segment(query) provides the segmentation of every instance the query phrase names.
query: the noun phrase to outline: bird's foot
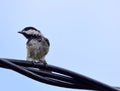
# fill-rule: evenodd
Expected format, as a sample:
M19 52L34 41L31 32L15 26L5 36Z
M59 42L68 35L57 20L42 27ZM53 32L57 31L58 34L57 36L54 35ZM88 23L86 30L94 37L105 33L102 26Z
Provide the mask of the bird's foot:
M34 66L37 62L36 61L32 61L32 63Z
M47 64L46 60L45 62L44 60L43 65L46 66Z

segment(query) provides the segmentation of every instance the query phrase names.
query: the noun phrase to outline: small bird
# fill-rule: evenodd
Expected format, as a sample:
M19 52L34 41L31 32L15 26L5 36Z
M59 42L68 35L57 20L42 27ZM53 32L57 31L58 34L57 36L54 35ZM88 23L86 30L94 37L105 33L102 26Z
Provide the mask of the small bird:
M39 62L45 65L47 64L46 59L45 61L45 57L49 50L50 45L49 40L45 37L43 35L39 30L35 28L30 26L31 27L26 27L21 31L17 32L25 36L28 40L26 43L27 51L27 58L26 58L28 61Z

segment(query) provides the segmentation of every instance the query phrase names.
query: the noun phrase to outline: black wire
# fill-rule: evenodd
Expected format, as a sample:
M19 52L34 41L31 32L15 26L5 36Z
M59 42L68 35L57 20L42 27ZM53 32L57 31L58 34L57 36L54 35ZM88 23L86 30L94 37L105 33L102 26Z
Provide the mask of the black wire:
M118 90L112 87L97 81L92 79L76 73L62 68L51 65L47 65L45 66L39 63L34 63L33 65L33 62L26 61L20 60L11 59L0 59L1 62L2 60L2 65L0 61L0 66L2 67L9 68L25 75L30 77L31 78L36 80L39 81L49 84L58 86L70 88L85 89L95 90L104 91L118 91ZM34 69L29 69L29 67L33 68L37 68L41 69L50 70L53 72L56 72L60 74L47 73L47 72L38 71ZM7 60L8 60L10 61L8 62ZM11 63L12 61L12 65ZM7 66L6 64L7 62ZM11 65L13 66L10 66ZM14 66L16 67L13 67ZM22 66L24 67L21 67Z
M34 63L34 66L32 62L31 63L27 61L25 62L24 60L24 64L22 64L19 62L16 63L18 64L31 67L39 68L43 69L44 68L45 69L54 71L65 75L73 77L74 79L75 80L82 83L83 84L92 88L102 91L114 91L115 90L116 91L116 89L112 87L97 81L90 78L84 76L80 74L78 74L76 73L62 68L51 65L47 65L46 68L44 65L36 63ZM15 61L14 59L13 63Z
M53 74L46 72L38 71L38 70L26 68L29 70L39 75L41 75L45 77L49 77L53 79L54 79L65 82L73 83L79 86L80 89L88 89L88 90L92 89L93 91L93 88L86 86L83 84L82 84L79 82L70 77L62 76L64 75L55 74L51 73Z
M63 86L60 85L61 87L73 88L80 89L89 89L87 90L92 89L93 89L93 88L85 86L84 84L79 83L74 80L71 79L73 78L63 76L61 75L55 74L51 74L47 72L45 72L38 70L40 71L33 69L29 68L31 69L27 68L26 69L36 73L43 76L43 77L47 77L45 76L55 78L51 80L55 81L57 81L54 79L58 78L57 79L59 80L56 80L61 82L65 82L62 84ZM2 66L0 63L0 67L2 67L12 69L14 70L14 69L8 66L9 65L6 66L2 64ZM54 83L58 85L56 86L59 86L58 82L57 84L56 82ZM68 85L70 86L66 86L66 83L69 83ZM4 59L3 61L8 61ZM54 84L48 83L49 84L54 85ZM71 81L73 83L70 84ZM70 85L73 84L72 86ZM25 62L27 62L26 60ZM24 73L23 75L25 75ZM0 58L0 60L1 60L1 59ZM10 61L10 60L9 59L9 61ZM29 63L29 62L28 61L28 63ZM25 63L25 65L26 65L26 64ZM22 66L22 68L23 68L23 67ZM25 68L25 67L24 66L24 68ZM16 71L17 70L15 70L15 71ZM18 72L19 72L19 71L18 70ZM30 76L30 78L31 78L31 77ZM35 79L34 78L34 80L35 80ZM49 79L48 78L48 80L49 80ZM62 80L63 81L61 81L61 80ZM44 81L44 83L45 83L45 82ZM76 83L77 83L77 84L76 85Z
M65 83L60 81L54 80L47 78L43 77L32 72L28 70L24 69L24 67L17 66L17 65L8 61L4 59L2 59L1 61L0 59L1 62L0 63L3 65L7 66L7 68L9 68L15 71L17 71L17 72L22 74L33 79L38 81L41 82L48 84L49 84L61 87L72 88L78 88L80 87L71 83Z

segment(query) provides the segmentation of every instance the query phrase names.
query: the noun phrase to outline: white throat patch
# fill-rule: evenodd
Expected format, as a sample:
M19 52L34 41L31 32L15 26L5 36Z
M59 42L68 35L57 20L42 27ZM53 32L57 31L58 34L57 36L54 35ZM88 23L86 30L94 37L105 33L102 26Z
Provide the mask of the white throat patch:
M23 31L27 34L30 35L42 35L41 32L31 29L27 31Z

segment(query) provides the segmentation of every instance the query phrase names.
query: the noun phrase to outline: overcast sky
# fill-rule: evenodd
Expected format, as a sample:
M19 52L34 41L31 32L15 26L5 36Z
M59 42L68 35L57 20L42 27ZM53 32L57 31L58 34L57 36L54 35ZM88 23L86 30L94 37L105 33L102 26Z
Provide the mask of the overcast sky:
M0 0L0 27L1 31L0 40L1 45L0 46L0 57L3 58L26 59L26 45L25 47L26 40L23 36L17 33L17 32L21 30L27 26L32 26L38 29L49 39L51 44L49 53L46 58L48 64L56 65L57 66L68 69L87 76L112 86L120 86L120 0L18 0ZM41 83L33 80L13 71L0 68L0 90L3 91L61 91L81 91L79 90L69 89L52 86Z

